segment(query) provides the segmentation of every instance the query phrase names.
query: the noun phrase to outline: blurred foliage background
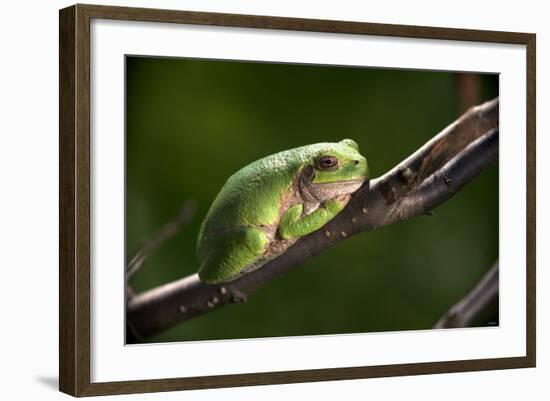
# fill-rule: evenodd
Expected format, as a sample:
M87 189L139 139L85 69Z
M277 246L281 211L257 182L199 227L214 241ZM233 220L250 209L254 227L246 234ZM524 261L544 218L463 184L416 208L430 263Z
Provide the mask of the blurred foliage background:
M457 118L465 108L498 96L498 76L423 71L163 58L127 57L126 174L126 253L128 261L159 227L174 218L186 200L193 199L199 206L193 221L149 258L130 282L134 290L140 292L196 272L198 265L195 253L196 239L200 224L217 193L231 174L252 161L279 151L307 144L353 138L369 161L372 177L380 176ZM485 172L428 217L421 217L349 238L310 260L305 264L253 294L247 304L229 305L187 322L147 340L152 342L265 337L430 329L441 315L472 288L498 257L498 167ZM496 306L479 319L476 325L498 324L498 310Z

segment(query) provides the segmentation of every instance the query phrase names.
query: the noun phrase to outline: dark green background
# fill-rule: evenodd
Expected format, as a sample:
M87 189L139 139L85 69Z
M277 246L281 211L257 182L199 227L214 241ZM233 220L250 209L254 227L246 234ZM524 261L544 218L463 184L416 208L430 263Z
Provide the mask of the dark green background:
M358 142L370 165L372 178L381 175L416 149L460 115L458 74L439 72L180 59L127 57L126 250L128 259L163 224L173 218L187 198L197 200L198 210L193 221L149 258L131 282L132 287L139 292L197 272L195 249L197 232L210 204L229 175L254 160L279 151L307 144L351 138ZM171 341L307 335L430 328L444 312L475 284L498 256L498 171L496 167L481 175L428 217L421 217L353 237L334 246L251 296L247 304L227 306L187 322L148 340L153 341ZM480 80L479 102L498 96L498 76L484 74ZM498 319L496 308L479 320L476 324L494 324Z

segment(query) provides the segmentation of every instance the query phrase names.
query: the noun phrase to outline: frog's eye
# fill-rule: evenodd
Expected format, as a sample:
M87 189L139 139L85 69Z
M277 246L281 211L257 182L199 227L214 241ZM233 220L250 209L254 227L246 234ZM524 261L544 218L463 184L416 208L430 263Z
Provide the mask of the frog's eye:
M328 171L333 171L337 169L338 167L339 162L337 158L333 156L323 156L317 160L317 166L319 170Z

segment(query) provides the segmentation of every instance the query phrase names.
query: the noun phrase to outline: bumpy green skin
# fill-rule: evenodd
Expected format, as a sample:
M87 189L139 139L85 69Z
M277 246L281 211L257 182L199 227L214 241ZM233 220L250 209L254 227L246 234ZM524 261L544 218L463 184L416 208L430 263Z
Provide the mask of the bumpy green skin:
M200 262L199 276L205 283L214 284L233 280L245 272L256 268L281 253L299 238L319 229L340 212L349 200L349 194L356 190L367 177L368 171L367 161L359 152L357 144L351 140L347 139L337 143L319 143L285 151L263 158L244 167L229 178L214 201L201 227L198 238L197 251ZM333 156L338 159L338 168L331 171L325 171L318 166L319 157ZM302 195L307 187L316 196Z

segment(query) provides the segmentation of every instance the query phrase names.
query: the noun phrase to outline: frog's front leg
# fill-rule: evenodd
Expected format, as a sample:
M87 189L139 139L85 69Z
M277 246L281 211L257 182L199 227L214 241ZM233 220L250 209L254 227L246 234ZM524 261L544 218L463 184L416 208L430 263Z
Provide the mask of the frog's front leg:
M283 214L278 227L278 235L283 239L287 240L301 237L319 229L332 219L345 207L349 200L349 195L332 199L325 202L318 208L309 215L303 215L303 204L297 204L291 207Z

